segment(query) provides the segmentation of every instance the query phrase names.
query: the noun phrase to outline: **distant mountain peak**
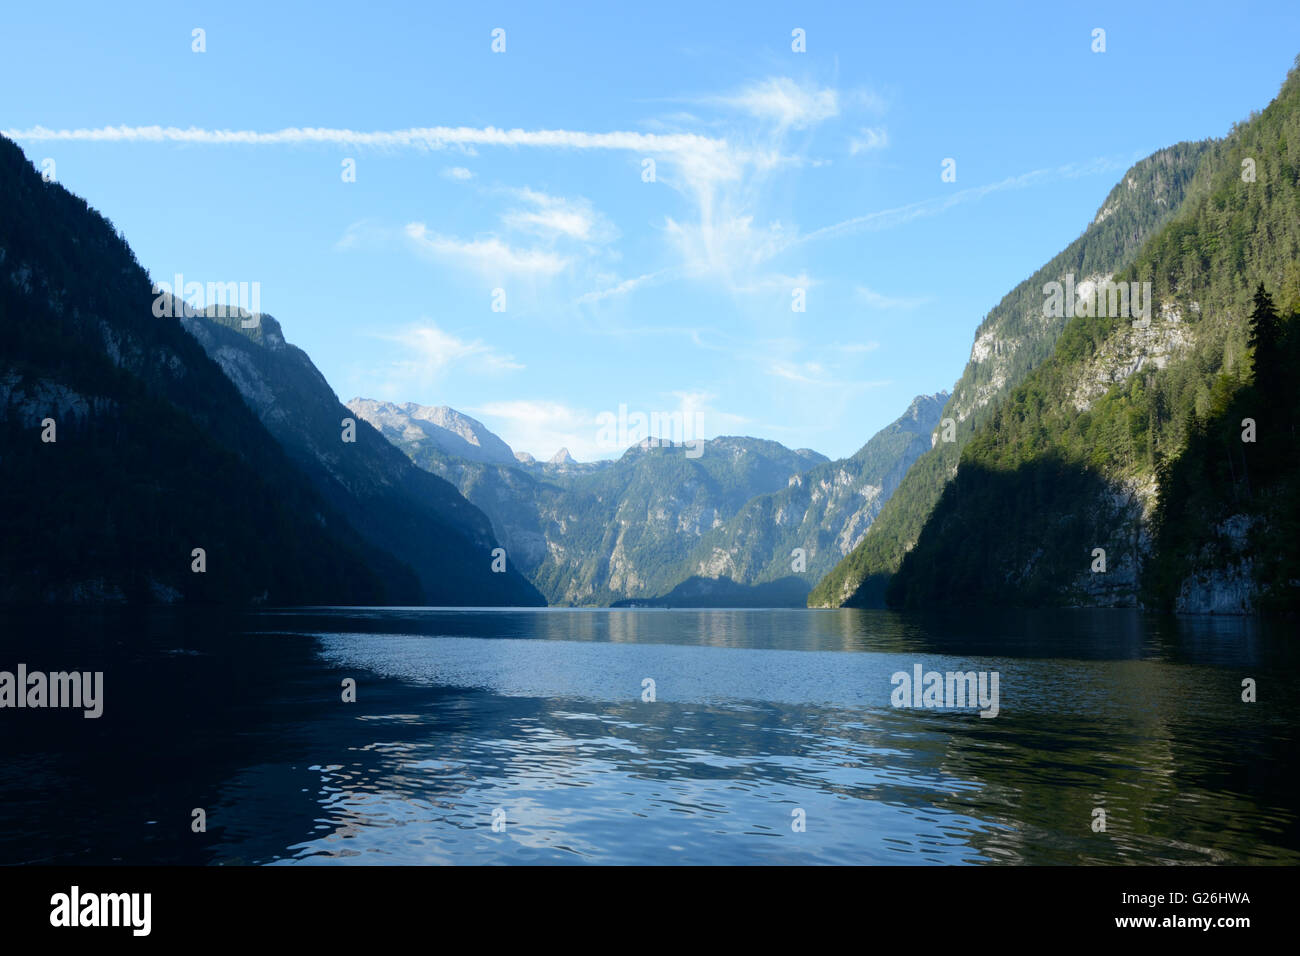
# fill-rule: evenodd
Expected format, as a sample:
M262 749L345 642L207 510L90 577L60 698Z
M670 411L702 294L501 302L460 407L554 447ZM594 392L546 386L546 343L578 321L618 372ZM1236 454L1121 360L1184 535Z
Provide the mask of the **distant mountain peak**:
M951 395L947 390L942 390L932 394L921 394L916 396L909 406L904 416L916 420L927 418L930 410L940 410L945 406Z
M549 460L549 464L557 465L576 464L576 462L570 454L567 447L563 447Z
M395 436L416 446L429 443L450 455L487 464L517 464L516 456L507 444L480 422L448 406L424 406L410 402L400 404L357 397L347 403L347 407L386 435Z
M240 333L258 345L272 351L279 351L290 347L285 340L280 323L271 315L264 313L252 314L242 309L217 306L211 306L202 310L196 310L185 318L195 319L201 318Z

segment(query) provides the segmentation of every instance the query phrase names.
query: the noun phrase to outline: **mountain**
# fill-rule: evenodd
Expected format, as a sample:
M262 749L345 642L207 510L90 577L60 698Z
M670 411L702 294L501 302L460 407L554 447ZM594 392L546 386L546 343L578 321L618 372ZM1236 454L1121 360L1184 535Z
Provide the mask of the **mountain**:
M420 592L412 570L362 539L337 509L320 495L258 420L219 367L175 319L154 316L154 285L111 223L61 186L42 179L15 144L0 136L0 501L0 603L75 602L391 603L409 601Z
M427 441L444 453L472 461L497 464L514 464L517 459L508 445L478 421L446 406L428 407L410 403L400 405L357 398L348 403L348 407L368 421L383 423L377 426L388 432L402 431L403 441L416 448Z
M724 608L790 608L803 606L808 590L807 582L798 576L791 575L784 578L757 584L742 584L725 577L713 578L694 576L683 581L666 594L655 598L627 599L613 602L611 607Z
M1165 611L1245 613L1253 609L1294 612L1300 605L1300 447L1295 399L1288 386L1300 369L1300 309L1293 294L1288 316L1277 309L1261 283L1253 299L1246 345L1250 350L1250 376L1241 362L1217 375L1204 413L1185 415L1188 431L1186 445L1174 460L1157 462L1158 502L1150 521L1151 548L1141 570L1141 599L1149 606ZM1268 429L1262 435L1247 435L1257 428Z
M1148 320L1093 307L1069 320L1049 357L995 407L963 451L958 469L885 591L887 602L899 606L986 604L1146 606L1168 610L1243 613L1262 607L1293 610L1300 605L1300 463L1293 382L1300 363L1300 56L1277 97L1265 110L1203 148L1179 211L1153 234L1114 280L1137 290L1147 285L1155 303Z
M359 417L374 416L370 422L419 466L448 480L489 516L511 559L553 605L604 605L623 600L644 600L665 594L691 575L683 569L690 551L705 533L724 524L753 498L784 489L798 476L829 461L812 450L791 450L775 442L739 437L716 438L700 447L641 442L615 461L577 463L565 451L546 463L487 464L450 455L432 443L412 440L402 422L376 410L383 404L356 399L347 406Z
M271 315L258 315L256 326L244 329L242 317L206 314L182 318L182 323L238 388L245 401L326 501L335 507L373 548L388 552L415 571L422 590L416 603L431 605L540 605L545 601L508 560L502 573L493 571L493 550L497 545L489 520L449 483L415 466L359 414L355 420L304 351L286 342L280 325ZM478 422L445 408L428 409L404 405L403 415L392 420L413 443L431 442L439 449L448 445L471 454L513 461L509 448ZM386 407L369 409L376 416L391 414ZM349 436L344 420L356 425Z
M881 431L850 458L823 463L792 477L784 488L752 498L724 524L704 534L675 575L683 581L696 580L696 592L702 592L704 580L714 579L730 583L711 593L712 598L735 600L739 589L783 582L779 588L761 587L754 600L803 606L810 588L859 543L914 461L931 448L931 433L937 425L948 393L916 397L903 415ZM679 606L696 593L673 590L663 601ZM795 549L803 549L802 561L797 560Z
M1069 318L1045 308L1045 287L1054 282L1091 288L1131 265L1146 241L1173 217L1185 200L1196 171L1211 143L1182 143L1159 151L1134 165L1114 187L1082 235L1004 297L978 326L969 360L944 409L934 447L915 462L857 547L820 581L809 596L810 606L881 606L889 580L913 545L957 470L958 460L979 427L990 420L1001 401L1052 354Z
M775 442L745 437L721 437L696 445L643 442L630 448L608 468L586 475L550 477L551 484L563 490L543 516L551 549L531 578L544 593L561 593L565 603L606 604L616 600L660 595L682 582L677 569L701 535L731 518L753 497L785 488L792 478L828 459L809 450L793 451Z
M590 462L580 462L573 458L567 448L562 448L546 462L539 462L529 453L516 453L515 464L538 476L561 478L579 475L588 475L606 469L614 463L608 459L600 459Z

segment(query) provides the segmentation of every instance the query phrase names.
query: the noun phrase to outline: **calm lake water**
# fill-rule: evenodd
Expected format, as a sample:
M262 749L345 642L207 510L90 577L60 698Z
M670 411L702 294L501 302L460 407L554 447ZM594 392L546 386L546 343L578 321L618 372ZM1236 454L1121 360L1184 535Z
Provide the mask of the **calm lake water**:
M1147 617L1126 611L1084 611L929 618L874 611L301 609L240 616L188 612L54 613L0 616L0 671L104 671L103 717L85 720L80 711L0 709L0 862L268 864L582 863L675 864L1298 863L1300 655L1292 623ZM972 708L895 708L891 675L922 670L997 673L1000 713L988 720ZM207 832L191 832L193 809L206 810ZM1242 702L1244 678L1257 681L1257 703ZM356 702L342 701L344 679L356 680ZM1105 832L1094 832L1095 808L1105 811Z

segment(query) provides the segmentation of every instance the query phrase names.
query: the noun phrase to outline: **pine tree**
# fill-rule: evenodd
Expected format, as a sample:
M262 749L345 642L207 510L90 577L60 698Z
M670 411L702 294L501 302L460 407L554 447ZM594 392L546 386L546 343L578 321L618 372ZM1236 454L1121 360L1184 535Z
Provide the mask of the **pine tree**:
M1280 353L1281 323L1273 302L1261 281L1254 295L1254 306L1249 323L1249 343L1254 353L1254 377L1257 390L1266 402L1278 396L1277 387L1280 383Z

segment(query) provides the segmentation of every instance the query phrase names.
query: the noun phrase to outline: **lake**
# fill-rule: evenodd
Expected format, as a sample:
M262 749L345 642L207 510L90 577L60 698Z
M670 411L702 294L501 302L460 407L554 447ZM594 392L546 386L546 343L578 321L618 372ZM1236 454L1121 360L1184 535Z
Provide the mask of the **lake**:
M1221 618L1165 618L1111 610L921 616L857 610L530 610L309 608L241 615L188 610L9 613L0 618L0 670L103 672L102 716L90 720L74 708L0 708L0 863L383 864L1059 864L1094 863L1295 864L1300 861L1296 727L1300 668L1293 623ZM997 715L983 718L978 706L897 706L899 675L916 676L920 673L996 675ZM1254 681L1255 702L1242 701L1246 679ZM193 831L200 808L207 830Z

